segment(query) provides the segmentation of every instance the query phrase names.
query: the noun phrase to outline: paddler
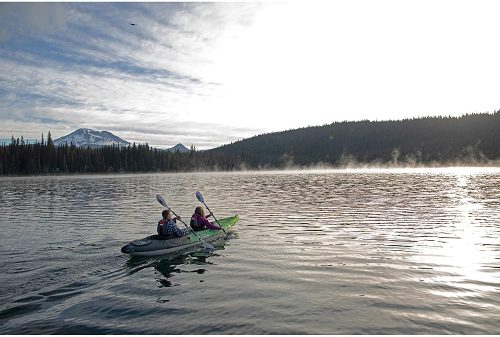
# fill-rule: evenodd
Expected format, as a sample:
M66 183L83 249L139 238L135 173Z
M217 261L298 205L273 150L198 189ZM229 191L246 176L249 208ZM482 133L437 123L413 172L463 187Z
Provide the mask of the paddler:
M158 234L164 236L179 237L189 234L189 229L187 228L183 229L179 228L176 224L176 220L181 220L181 217L179 216L174 217L170 209L167 209L162 212L162 219L158 223L157 230Z
M199 207L196 207L194 213L191 218L190 225L194 231L198 231L206 229L211 229L218 230L222 229L219 226L213 223L209 222L207 218L213 215L211 211L208 216L205 216L204 210L201 206L197 206Z

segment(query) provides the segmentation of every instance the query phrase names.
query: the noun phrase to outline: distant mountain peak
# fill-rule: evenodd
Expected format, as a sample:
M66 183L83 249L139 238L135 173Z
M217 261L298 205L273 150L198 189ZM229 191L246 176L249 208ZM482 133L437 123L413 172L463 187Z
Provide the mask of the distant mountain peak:
M168 151L175 152L179 151L181 153L185 153L190 151L190 149L189 149L182 144L180 143L179 143L173 147L168 149Z
M65 136L55 139L54 143L56 146L67 143L68 145L73 144L80 147L81 146L85 147L88 146L93 147L106 146L117 145L124 146L128 146L130 143L115 135L108 131L97 131L92 129L86 128L80 128L75 131Z

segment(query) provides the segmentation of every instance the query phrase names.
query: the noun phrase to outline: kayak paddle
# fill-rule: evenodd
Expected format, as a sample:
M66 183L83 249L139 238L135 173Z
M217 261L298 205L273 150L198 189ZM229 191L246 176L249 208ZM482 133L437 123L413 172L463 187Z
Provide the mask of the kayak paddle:
M228 235L227 234L223 227L222 227L213 213L206 204L202 195L201 192L197 191L196 194L197 199L202 203L203 203L208 210L213 215L215 220L220 227L226 235Z
M193 229L189 227L188 226L182 219L178 219L200 240L205 248L211 250L215 250L215 247L210 244L206 242L200 237L199 237ZM177 217L177 214L169 207L164 199L161 195L157 194L156 196L156 200L162 205L168 209L170 209L173 214Z

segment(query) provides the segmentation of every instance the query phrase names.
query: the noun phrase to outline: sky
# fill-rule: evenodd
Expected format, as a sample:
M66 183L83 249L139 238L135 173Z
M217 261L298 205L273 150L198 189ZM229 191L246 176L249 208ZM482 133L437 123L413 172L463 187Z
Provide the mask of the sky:
M466 113L492 112L500 109L500 27L498 23L500 1L388 0L333 0L327 1L185 3L178 2L117 3L0 3L0 138L21 137L39 139L50 131L54 140L82 127L109 131L123 139L160 147L171 147L178 143L202 149L208 149L263 133L327 124L337 121L384 120L440 115L460 116Z

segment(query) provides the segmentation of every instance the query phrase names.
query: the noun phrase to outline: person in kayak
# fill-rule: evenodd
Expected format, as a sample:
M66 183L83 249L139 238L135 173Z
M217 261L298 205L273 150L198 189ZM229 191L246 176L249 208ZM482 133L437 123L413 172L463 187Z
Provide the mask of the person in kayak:
M158 222L157 231L159 235L166 236L170 236L179 237L189 234L189 229L187 228L183 229L179 228L176 224L176 220L181 220L181 217L178 216L174 217L170 209L162 211L162 219Z
M195 231L199 231L201 230L208 229L221 230L220 226L217 225L213 223L209 222L207 218L213 215L211 212L208 216L205 216L204 211L204 210L201 206L197 206L199 207L196 207L194 213L191 218L190 223L191 228Z

